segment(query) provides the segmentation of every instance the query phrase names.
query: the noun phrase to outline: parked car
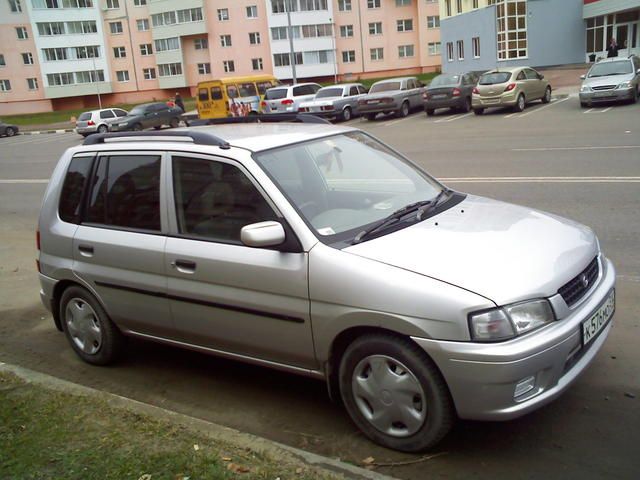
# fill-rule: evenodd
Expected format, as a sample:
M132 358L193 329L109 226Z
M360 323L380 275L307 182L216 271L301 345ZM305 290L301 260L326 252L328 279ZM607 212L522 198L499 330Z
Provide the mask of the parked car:
M586 75L581 76L583 81L579 95L581 107L590 107L594 104L602 102L622 101L637 102L640 95L640 57L632 56L628 58L615 57L604 59L592 66Z
M128 115L111 124L110 131L138 131L152 127L159 129L165 124L173 128L178 127L183 112L179 107L173 106L171 107L164 103L157 102L139 105L133 108Z
M125 110L117 108L109 108L105 109L95 110L82 113L76 120L76 132L81 135L86 137L88 135L94 133L105 133L109 131L110 125L121 120L122 118L127 116L128 112Z
M64 153L53 172L42 203L37 235L40 296L77 355L88 363L102 365L115 361L123 349L125 336L151 340L326 380L331 395L339 396L356 425L373 441L401 451L419 451L435 445L450 429L455 418L501 421L516 418L547 404L567 389L597 355L611 330L615 301L615 271L591 229L559 216L448 189L415 164L363 131L334 125L261 123L208 126L164 132L147 131L106 144L104 136L94 135Z
M433 115L436 109L443 108L457 109L468 113L472 107L472 92L478 81L478 75L472 72L461 74L442 74L435 77L428 86L423 94L423 100L425 112L429 116Z
M351 119L353 115L358 115L358 100L366 93L366 89L362 84L356 83L349 83L329 86L321 88L316 94L313 100L300 103L299 113L311 113L317 116L326 118L337 119L346 121Z
M4 136L11 137L15 135L19 132L19 130L18 126L12 124L8 124L0 120L0 136Z
M296 113L301 103L312 100L321 86L316 83L300 83L292 85L283 85L268 89L265 93L264 99L261 103L262 113L268 114L273 113Z
M374 120L378 113L385 113L383 114L395 113L399 117L406 117L413 108L422 107L422 94L424 90L424 85L415 77L404 77L382 80L374 83L370 89L367 95L360 99L358 103L358 107L361 114L368 120Z
M510 107L517 112L523 111L527 103L540 99L544 103L549 103L551 99L552 88L542 74L529 67L516 67L489 71L482 75L473 91L472 100L472 107L475 114L481 115L487 107Z

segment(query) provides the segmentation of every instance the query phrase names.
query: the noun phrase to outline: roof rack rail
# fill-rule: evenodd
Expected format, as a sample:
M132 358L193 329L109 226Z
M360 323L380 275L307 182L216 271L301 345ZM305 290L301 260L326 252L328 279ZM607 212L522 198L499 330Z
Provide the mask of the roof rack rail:
M328 120L311 114L289 113L279 113L275 114L255 114L238 117L227 117L211 119L197 119L188 122L188 126L221 125L219 124L253 123L265 123L286 122L301 123L332 124Z
M201 131L183 131L143 131L121 132L116 132L101 134L94 134L90 135L84 140L83 145L91 145L102 144L111 139L125 139L129 138L133 141L146 138L152 139L165 137L169 140L181 137L192 140L194 144L217 146L223 149L230 149L229 143L225 140L210 133Z

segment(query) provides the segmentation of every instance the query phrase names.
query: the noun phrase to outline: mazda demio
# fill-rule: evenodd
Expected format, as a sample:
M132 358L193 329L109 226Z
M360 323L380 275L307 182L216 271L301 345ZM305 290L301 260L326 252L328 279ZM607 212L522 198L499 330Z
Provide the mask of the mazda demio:
M509 420L531 412L559 396L583 372L601 349L611 329L615 302L615 272L591 228L555 215L449 189L398 152L358 129L329 125L310 118L301 123L253 123L197 127L172 131L93 135L63 154L50 180L41 209L38 231L40 296L77 355L86 362L104 366L122 354L126 337L136 337L325 380L331 397L341 400L354 423L374 442L408 453L431 448L447 434L456 419Z

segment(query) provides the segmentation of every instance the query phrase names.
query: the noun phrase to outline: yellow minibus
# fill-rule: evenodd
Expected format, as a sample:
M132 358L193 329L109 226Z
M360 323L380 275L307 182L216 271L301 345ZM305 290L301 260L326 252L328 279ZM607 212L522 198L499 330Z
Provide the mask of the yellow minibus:
M279 85L279 81L271 75L254 75L241 77L231 77L199 82L197 86L197 111L200 119L208 119L250 115L260 113L262 100L267 89Z

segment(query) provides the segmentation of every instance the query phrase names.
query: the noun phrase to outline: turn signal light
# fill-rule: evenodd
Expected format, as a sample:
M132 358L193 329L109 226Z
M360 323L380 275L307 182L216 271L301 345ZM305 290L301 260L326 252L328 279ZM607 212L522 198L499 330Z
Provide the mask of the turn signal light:
M504 91L507 92L511 91L516 88L516 84L514 83L510 83L505 89Z
M267 108L267 103L266 101L262 101L261 103L261 107L265 108L266 106Z

